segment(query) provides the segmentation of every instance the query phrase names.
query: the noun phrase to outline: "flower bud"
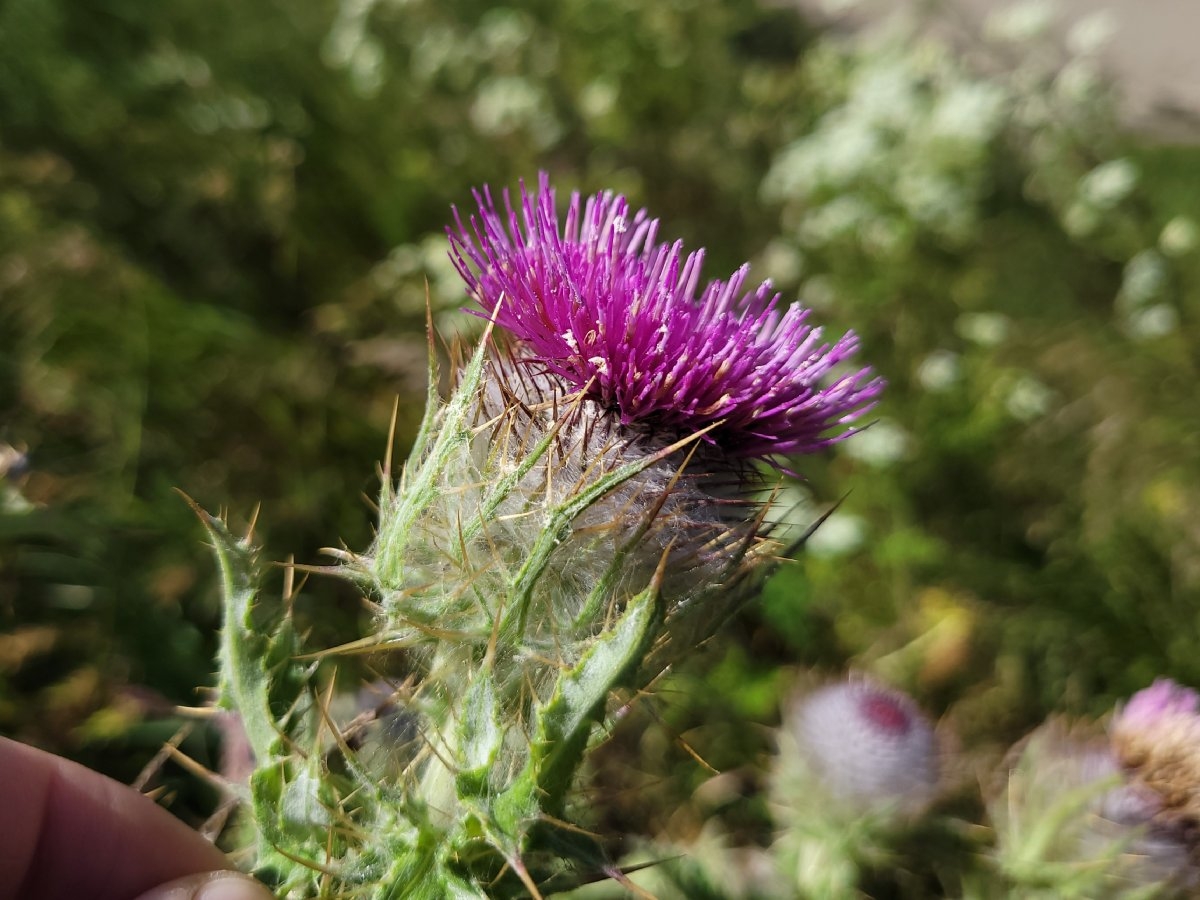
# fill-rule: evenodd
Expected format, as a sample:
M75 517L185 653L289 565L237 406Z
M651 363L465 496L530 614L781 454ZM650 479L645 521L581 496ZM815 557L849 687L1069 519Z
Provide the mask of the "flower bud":
M934 796L938 780L938 746L931 723L909 696L868 679L857 678L824 686L794 701L785 711L779 734L779 753L774 763L770 787L774 821L782 830L772 852L783 875L800 896L825 897L855 896L864 873L888 866L896 859L896 847Z
M858 679L822 687L799 701L786 724L796 736L797 747L825 792L835 801L863 809L892 807L910 810L922 808L933 797L938 781L938 746L931 723L909 696L871 681Z

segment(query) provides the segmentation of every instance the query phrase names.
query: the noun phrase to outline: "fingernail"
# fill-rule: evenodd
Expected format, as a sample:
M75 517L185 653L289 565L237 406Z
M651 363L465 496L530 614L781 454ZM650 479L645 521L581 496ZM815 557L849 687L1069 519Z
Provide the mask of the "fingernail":
M229 871L215 871L190 875L159 886L139 896L136 900L274 900L273 895L258 882L240 873Z
M259 883L243 875L232 873L222 873L206 883L194 894L194 900L273 900L272 895Z

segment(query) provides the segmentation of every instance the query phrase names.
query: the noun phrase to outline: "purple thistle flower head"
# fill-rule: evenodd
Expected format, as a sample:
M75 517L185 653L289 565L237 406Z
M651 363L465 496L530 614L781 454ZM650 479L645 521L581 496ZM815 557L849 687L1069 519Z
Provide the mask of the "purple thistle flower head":
M767 281L754 290L743 290L749 267L744 265L726 281L714 280L700 289L703 250L684 255L682 242L659 242L659 223L643 210L632 212L626 199L606 191L583 200L573 192L564 223L560 223L547 174L541 173L536 196L521 188L519 211L505 190L501 209L486 187L475 195L479 213L465 224L455 208L456 229L449 229L451 256L484 314L513 335L531 358L619 415L620 421L689 434L713 426L705 438L734 457L763 458L817 451L855 432L845 429L874 406L884 384L869 368L842 370L858 349L858 338L850 331L832 344L823 340L822 328L809 324L810 310L796 303L783 307Z

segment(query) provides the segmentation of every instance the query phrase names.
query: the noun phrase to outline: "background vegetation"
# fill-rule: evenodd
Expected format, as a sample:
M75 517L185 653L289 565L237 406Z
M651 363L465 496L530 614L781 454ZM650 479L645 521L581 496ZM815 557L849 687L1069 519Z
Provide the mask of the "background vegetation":
M617 188L664 219L665 232L708 247L710 274L724 274L745 259L836 329L855 328L891 386L873 428L824 457L803 460L777 511L801 526L846 495L799 562L782 568L762 599L634 715L598 757L594 803L604 828L687 837L714 813L749 837L762 827L756 773L771 744L767 730L801 672L870 671L915 694L974 755L996 754L1054 711L1095 717L1160 673L1200 686L1200 411L1195 400L1200 348L1197 148L1121 133L1095 55L1096 23L1081 23L1062 44L1027 7L953 43L900 20L851 37L814 30L789 8L746 0L524 0L502 6L465 0L214 1L147 4L126 0L8 0L0 15L0 441L28 455L0 483L0 732L76 757L129 781L180 724L171 707L202 703L218 628L215 571L179 490L244 522L260 502L259 532L269 559L315 561L322 545L365 546L392 402L398 393L401 453L421 413L426 285L443 334L472 328L441 237L452 203L467 205L474 185L507 186L547 168L561 190ZM345 629L360 613L358 600L336 584L311 581L300 598L316 629ZM168 766L180 813L201 816L213 799ZM193 733L188 752L209 762L211 735ZM713 774L692 753L733 778L697 794Z

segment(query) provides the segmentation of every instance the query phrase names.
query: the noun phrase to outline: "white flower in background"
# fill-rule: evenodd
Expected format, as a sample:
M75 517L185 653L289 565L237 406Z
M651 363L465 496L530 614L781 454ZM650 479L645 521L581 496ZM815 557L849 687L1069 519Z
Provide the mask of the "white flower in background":
M872 423L860 432L854 441L845 443L842 448L846 455L875 467L884 468L904 458L909 454L912 444L911 436L897 424L887 419L882 419Z
M614 109L619 98L619 86L609 79L598 78L588 82L581 91L579 99L580 110L584 116L590 119L598 119L607 115Z
M850 554L862 547L865 542L867 530L864 520L859 516L849 513L834 511L809 538L805 544L806 553L821 558L833 558Z
M962 376L961 358L958 354L948 350L937 350L925 357L918 368L916 376L919 385L932 392L943 392L948 390L960 381Z
M422 82L431 81L441 72L467 63L467 41L451 27L436 23L431 23L423 29L412 49L409 71L415 80Z
M476 31L483 54L489 58L512 56L520 52L533 36L533 26L526 16L514 10L501 7L492 9L484 14Z
M783 529L780 534L780 540L789 541L797 538L819 518L820 512L810 491L800 483L790 481L777 489L773 486L764 490L755 498L761 502L771 504L767 518L779 529Z
M833 307L837 301L837 291L831 279L825 276L815 276L805 281L801 290L801 294L806 305L816 310L827 310Z
M492 137L507 136L525 128L541 148L547 148L556 142L562 133L562 125L555 118L550 110L548 101L540 85L530 79L519 76L501 76L487 79L480 85L469 113L471 122L481 134Z
M833 242L842 237L855 234L875 215L875 210L864 200L853 194L837 196L830 202L815 208L802 222L800 228L800 237L806 244L817 245Z
M779 239L773 239L766 246L760 255L758 263L767 276L775 283L784 285L796 283L804 272L804 257L800 250L790 243Z
M1045 414L1049 409L1054 397L1053 391L1033 376L1027 374L1021 376L1010 389L1005 400L1005 407L1014 418L1024 422L1031 421Z
M1082 200L1104 210L1112 209L1126 199L1138 184L1139 174L1135 165L1129 159L1119 158L1101 163L1086 174L1078 183L1078 192Z
M950 138L968 144L984 144L992 139L1003 126L1006 106L1009 99L1008 92L1000 85L982 81L963 81L952 84L937 98L925 135L940 138Z
M863 118L850 115L843 110L829 115L816 132L791 144L779 154L764 180L763 190L765 199L773 201L805 197L821 186L841 187L851 182L878 160L883 150L881 139L873 123Z
M1085 238L1094 233L1100 225L1103 219L1101 212L1092 204L1080 202L1074 202L1067 209L1063 216L1062 223L1066 233L1075 238Z
M1045 35L1053 23L1055 15L1054 5L1044 0L1029 0L998 11L989 16L984 25L985 34L993 40L1022 44L1035 40Z
M852 88L847 103L851 115L872 123L875 127L893 129L902 132L911 127L914 119L924 115L925 100L920 95L922 76L907 59L886 58L863 66Z
M1179 323L1179 315L1174 307L1165 303L1159 303L1144 309L1135 310L1129 315L1126 325L1129 335L1138 340L1149 340L1165 336L1177 330Z
M974 221L974 203L970 191L959 181L948 174L915 165L900 171L894 182L895 198L913 220L945 236L960 239L966 237Z
M861 5L862 0L823 0L821 5L824 12L829 15L838 15L850 12Z
M1124 269L1122 284L1117 297L1118 310L1131 311L1160 296L1166 286L1169 275L1169 268L1163 256L1156 250L1148 249L1137 254L1129 260Z
M1200 241L1200 232L1194 220L1186 216L1176 216L1167 223L1160 234L1158 242L1159 248L1163 254L1172 257L1183 256L1192 252Z
M1084 57L1071 60L1065 63L1054 79L1053 86L1057 98L1067 104L1082 106L1095 100L1107 87L1101 71L1092 59Z
M964 339L984 347L994 347L1005 341L1010 334L1011 323L1008 317L1000 313L992 312L979 312L977 313L962 313L955 322L955 330Z

